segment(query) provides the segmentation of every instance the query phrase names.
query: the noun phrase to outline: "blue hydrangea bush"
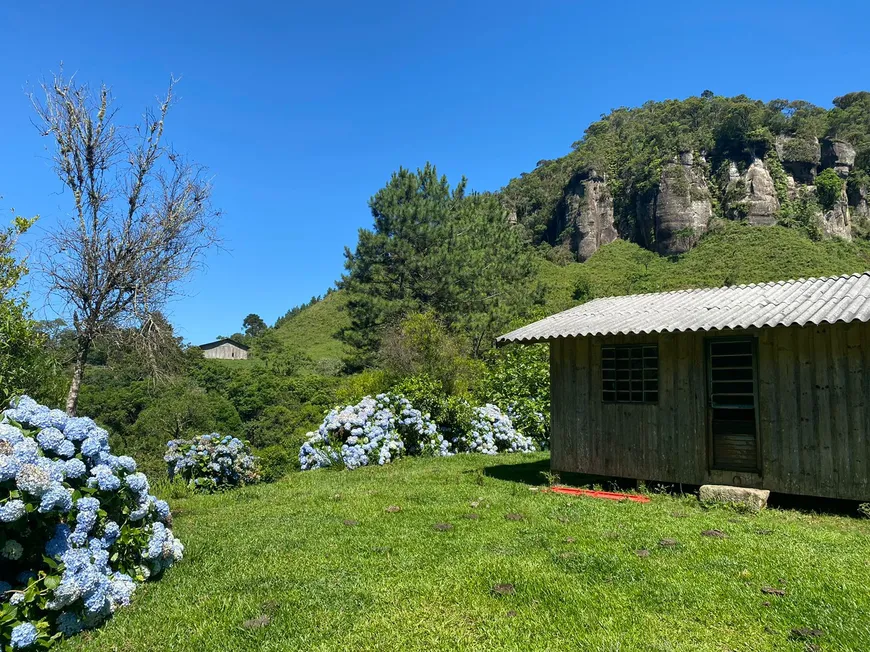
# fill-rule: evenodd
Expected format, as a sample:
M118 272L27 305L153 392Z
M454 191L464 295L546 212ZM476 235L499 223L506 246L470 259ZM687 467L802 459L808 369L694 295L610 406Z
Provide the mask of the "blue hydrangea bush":
M151 495L147 476L137 471L133 458L111 454L107 432L86 417L69 417L61 410L52 410L24 396L4 412L0 428L0 648L18 650L45 648L60 638L100 624L118 608L127 605L138 583L158 574L183 558L183 544L172 534L169 505Z
M533 439L518 432L512 423L511 418L498 407L492 404L487 404L483 406L474 407L472 411L471 423L464 433L460 434L452 441L457 451L464 452L470 452L494 455L501 453L526 452L532 452L536 450Z
M209 492L257 483L260 479L260 475L257 460L252 454L249 443L234 437L213 433L199 436L189 440L172 440L167 443L167 452L163 458L167 462L170 479L181 477L192 490Z
M405 455L429 455L444 456L452 454L449 444L438 431L436 424L426 415L415 409L404 396L391 394L380 394L375 397L366 396L358 404L330 410L317 432L308 433L308 438L300 449L299 458L301 469L308 470L332 466L341 466L352 469L373 464L384 465Z

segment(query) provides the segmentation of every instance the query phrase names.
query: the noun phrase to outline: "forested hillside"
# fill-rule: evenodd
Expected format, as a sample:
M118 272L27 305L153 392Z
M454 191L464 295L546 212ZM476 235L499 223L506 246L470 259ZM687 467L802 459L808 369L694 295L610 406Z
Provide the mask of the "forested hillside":
M716 218L744 221L754 225L785 224L802 230L814 239L833 235L847 240L867 235L870 158L870 92L850 93L834 99L830 111L802 101L776 100L766 103L743 96L724 98L706 91L700 97L648 103L639 108L619 108L588 127L569 155L550 161L540 161L536 169L509 182L502 195L511 215L532 242L554 246L563 254L586 260L602 245L621 237L666 255L682 253L694 246Z
M400 392L448 427L462 418L463 405L492 402L509 411L521 428L544 441L547 435L548 375L546 347L492 349L493 338L509 329L593 298L611 295L850 273L870 268L866 202L870 164L870 93L853 93L836 99L830 111L799 102L704 96L614 111L589 127L570 153L518 177L497 193L471 193L464 178L452 184L428 164L416 171L400 169L370 199L373 222L346 251L346 268L335 289L291 310L269 328L253 313L237 336L252 347L250 361L203 360L196 349L178 348L171 371L154 375L128 351L92 354L81 399L82 409L109 427L120 450L134 452L147 468L158 469L165 440L212 430L242 434L259 450L267 477L277 477L297 464L298 445L330 407L386 390Z

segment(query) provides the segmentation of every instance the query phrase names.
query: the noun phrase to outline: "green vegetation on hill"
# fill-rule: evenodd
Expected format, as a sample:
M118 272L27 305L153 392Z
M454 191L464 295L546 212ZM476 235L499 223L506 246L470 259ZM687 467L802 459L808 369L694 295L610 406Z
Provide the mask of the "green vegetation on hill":
M604 247L584 264L570 265L568 274L574 274L581 290L577 298L590 298L637 293L657 292L700 287L712 287L854 273L870 269L870 244L838 241L813 242L796 231L780 227L753 227L724 221L719 227L704 237L696 248L678 259L665 258L643 249L633 243L618 241ZM583 284L588 284L588 295L583 297Z
M340 290L329 293L321 299L304 308L294 315L284 320L271 331L286 353L303 353L317 363L321 361L340 363L348 351L338 336L341 330L349 324L349 318L345 309L347 300L344 292Z
M616 502L529 491L548 467L545 454L492 458L474 455L442 459L418 459L350 472L314 471L297 474L290 480L203 497L173 498L174 532L185 544L185 559L157 583L142 585L131 607L119 610L103 629L67 640L61 650L167 650L199 652L273 650L556 650L697 652L807 650L810 642L826 650L870 649L870 632L862 615L870 608L870 521L771 509L751 516L723 508L706 510L693 498L653 494L649 503ZM818 636L802 641L801 629L819 630ZM701 534L717 529L725 538ZM768 587L784 594L762 593Z
M710 183L713 215L738 219L745 210L743 199L732 185L727 183L731 162L742 173L753 160L773 157L794 167L826 165L820 158L819 139L844 140L855 150L847 182L854 194L867 193L870 170L870 92L855 92L834 99L830 111L803 101L778 99L766 103L743 96L723 97L706 91L701 96L647 103L637 108L617 108L589 126L568 155L552 160L541 160L535 170L512 179L502 191L503 199L532 244L562 245L570 240L576 226L567 218L565 202L574 180L593 176L605 180L613 202L613 218L621 236L651 248L656 237L649 218L665 167L683 152L696 154L694 164ZM799 203L784 196L780 198L780 220L806 226L810 217Z
M551 314L593 298L639 293L659 292L700 287L713 287L855 273L870 270L870 243L861 241L851 243L838 240L812 241L797 231L781 227L752 227L744 224L722 221L700 241L697 247L679 258L662 257L631 242L619 240L604 246L586 262L560 265L544 260L538 261L538 276L545 289L546 300L543 313Z

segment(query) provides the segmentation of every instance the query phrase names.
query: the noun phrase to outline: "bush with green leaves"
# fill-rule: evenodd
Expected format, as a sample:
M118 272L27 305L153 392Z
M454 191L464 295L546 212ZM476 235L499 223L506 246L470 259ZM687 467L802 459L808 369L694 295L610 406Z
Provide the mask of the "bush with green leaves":
M831 210L837 202L841 199L845 185L845 181L834 170L829 168L824 170L816 177L815 184L817 196L820 204L826 210Z
M260 479L258 460L252 455L249 443L234 437L213 433L203 435L187 440L170 440L167 444L167 452L163 459L167 462L170 480L180 476L192 490L209 492L257 483Z
M465 394L453 394L446 391L441 381L424 374L405 378L392 388L392 392L406 397L417 408L430 416L445 440L451 441L461 434L467 431L473 415L469 396Z
M479 395L481 400L498 405L507 412L515 428L524 435L533 438L540 450L549 446L550 422L550 397L549 354L547 344L529 346L511 346L491 352L487 372L482 380Z
M258 456L261 480L264 482L273 482L278 480L285 476L293 470L298 470L299 466L297 454L298 446L294 448L293 445L276 444L257 451Z
M138 583L157 575L183 557L183 546L172 534L169 504L152 496L146 476L137 470L133 458L111 454L107 432L86 417L69 417L61 410L52 410L25 396L5 411L0 428L0 558L0 647L8 650L46 648L60 638L100 624L118 608L127 605Z

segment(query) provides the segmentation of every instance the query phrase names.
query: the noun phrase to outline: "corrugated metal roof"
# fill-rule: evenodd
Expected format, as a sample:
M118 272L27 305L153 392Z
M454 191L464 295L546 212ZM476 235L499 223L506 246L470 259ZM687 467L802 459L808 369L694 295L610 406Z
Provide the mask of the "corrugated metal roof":
M204 350L214 348L221 345L225 343L229 343L240 348L244 350L249 350L249 347L233 339L229 338L222 338L222 339L200 345L197 347Z
M563 337L754 328L857 321L870 322L870 272L845 276L803 279L708 289L694 289L660 293L601 298L551 316L499 337L496 344L541 342Z

